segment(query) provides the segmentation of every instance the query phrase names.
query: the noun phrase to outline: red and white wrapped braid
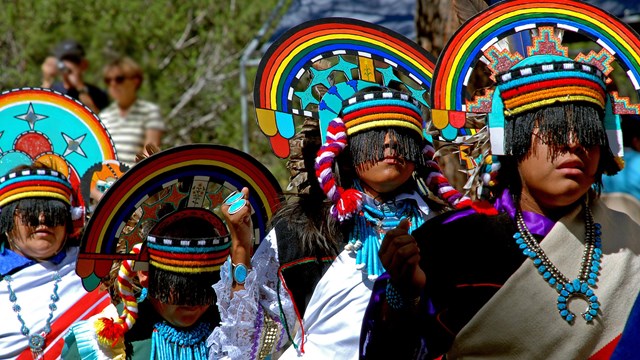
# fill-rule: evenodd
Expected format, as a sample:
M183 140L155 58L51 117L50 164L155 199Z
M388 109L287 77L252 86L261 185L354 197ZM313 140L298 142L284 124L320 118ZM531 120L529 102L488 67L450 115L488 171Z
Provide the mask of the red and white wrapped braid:
M98 340L101 344L113 347L121 341L124 335L136 322L138 315L138 305L137 300L133 291L132 279L135 274L132 269L135 260L122 261L117 278L117 286L119 294L122 299L124 306L122 314L119 318L115 319L103 317L98 319L94 324ZM133 248L131 252L135 254L140 254L141 243L137 243Z
M341 187L337 186L332 169L335 159L345 148L347 144L347 139L346 128L341 118L337 117L329 123L326 136L326 141L318 151L315 163L316 175L320 185L326 195L333 203L330 212L332 216L341 222L351 218L355 214L361 210L363 202L363 195L360 191L353 189L346 190Z
M423 150L423 154L425 158L425 164L429 171L426 180L426 184L432 192L452 206L457 209L465 208L470 206L472 202L470 198L457 190L453 187L442 173L438 163L434 160L435 150L431 144L428 143Z

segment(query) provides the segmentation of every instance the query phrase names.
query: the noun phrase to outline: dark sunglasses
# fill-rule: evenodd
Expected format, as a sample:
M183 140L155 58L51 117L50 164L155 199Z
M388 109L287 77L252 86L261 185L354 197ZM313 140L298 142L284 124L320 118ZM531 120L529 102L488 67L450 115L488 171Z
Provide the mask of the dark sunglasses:
M125 80L130 78L129 76L121 75L114 77L105 77L104 80L105 84L109 85L113 80L116 84L122 84Z

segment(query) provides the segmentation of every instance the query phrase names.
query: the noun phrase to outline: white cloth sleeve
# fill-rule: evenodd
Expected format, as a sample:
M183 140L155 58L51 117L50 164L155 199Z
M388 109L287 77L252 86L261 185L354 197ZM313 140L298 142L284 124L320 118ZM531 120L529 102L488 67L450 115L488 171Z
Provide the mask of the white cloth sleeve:
M288 333L294 336L297 319L292 301L288 293L278 281L278 273L279 263L277 249L277 237L274 228L265 238L259 246L251 261L252 269L248 275L243 289L232 294L231 289L232 283L230 259L221 267L221 278L219 282L213 285L217 298L217 304L221 320L219 326L215 328L207 341L210 359L261 359L279 350L289 343ZM280 296L278 300L278 287Z

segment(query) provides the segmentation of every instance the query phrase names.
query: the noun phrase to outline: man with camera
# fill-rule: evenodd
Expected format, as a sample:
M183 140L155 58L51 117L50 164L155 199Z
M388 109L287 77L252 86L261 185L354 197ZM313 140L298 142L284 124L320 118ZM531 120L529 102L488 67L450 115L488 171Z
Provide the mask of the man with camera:
M42 85L43 88L50 88L79 100L97 114L103 109L109 105L109 100L107 94L99 88L93 85L84 82L83 75L88 68L89 63L85 57L84 47L74 40L64 40L57 45L53 52L53 56L47 57L42 65L43 80ZM55 81L55 78L59 75L61 81Z

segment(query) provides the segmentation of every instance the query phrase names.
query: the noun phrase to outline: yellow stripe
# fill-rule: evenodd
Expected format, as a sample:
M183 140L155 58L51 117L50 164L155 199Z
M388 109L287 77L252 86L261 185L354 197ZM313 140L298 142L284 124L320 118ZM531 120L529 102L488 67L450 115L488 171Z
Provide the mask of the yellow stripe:
M455 71L460 69L458 64L462 61L463 56L467 53L467 49L471 48L471 44L480 37L484 36L488 29L495 24L516 16L529 13L543 13L547 12L556 13L572 16L581 19L586 20L593 25L593 27L601 30L609 34L619 42L632 54L636 62L640 62L640 55L633 50L617 33L610 29L602 27L600 23L591 18L587 15L578 14L570 10L554 8L536 8L534 9L522 9L506 13L500 17L493 20L486 24L478 30L474 32L475 36L468 39L465 42L460 48L466 51L459 51L453 61L452 70L448 75L445 91L445 106L453 105L453 80ZM461 77L465 74L459 74Z
M64 202L70 206L70 202L68 197L58 194L50 192L32 191L24 191L14 195L6 197L0 200L0 207L4 207L3 206L14 201L26 198L50 198L60 200Z
M192 268L181 266L171 266L163 264L157 263L154 261L150 261L151 265L164 270L173 272L178 273L182 273L193 274L198 273L218 271L222 264L216 266L208 267L204 267Z
M390 52L407 62L412 64L419 69L428 75L429 78L432 78L433 74L419 63L412 58L385 43L363 36L350 34L339 34L321 36L310 40L304 43L305 47L334 39L345 40L353 40L376 45L376 46L390 50ZM292 51L280 64L274 76L274 79L281 79L282 75L286 68L295 56L299 55L300 51ZM277 91L280 81L273 81L270 91L271 96L269 105L271 109L276 109L277 101ZM298 48L304 44L300 44L295 48ZM286 92L288 89L284 89Z
M421 129L412 124L405 121L391 120L383 120L379 121L376 121L373 126L372 123L366 123L352 127L346 130L348 136L358 132L378 127L399 127L408 128L416 131L422 135Z
M504 114L507 116L512 116L540 107L552 104L556 102L565 102L584 101L593 103L601 106L601 103L591 97L585 96L559 96L561 97L550 98L552 99L543 100L530 104L519 107L511 111L505 109Z

